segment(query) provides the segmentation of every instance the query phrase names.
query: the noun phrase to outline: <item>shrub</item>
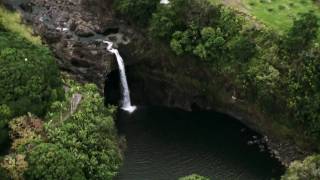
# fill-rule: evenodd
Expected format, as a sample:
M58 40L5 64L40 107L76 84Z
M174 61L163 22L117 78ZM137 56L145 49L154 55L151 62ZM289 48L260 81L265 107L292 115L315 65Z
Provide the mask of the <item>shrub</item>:
M169 6L159 6L157 10L153 14L149 28L153 36L162 39L169 40L174 32L179 31L185 31L191 27L196 27L197 29L201 29L205 27L209 27L220 28L226 37L231 37L237 33L241 30L242 22L238 16L234 13L228 9L221 6L215 6L206 0L171 0Z
M199 59L214 61L212 60L222 59L224 50L225 39L223 34L220 28L205 27L199 30L197 26L190 26L186 31L182 32L178 31L174 33L170 44L172 49L177 55L186 54L193 54L201 58Z
M10 137L12 141L11 147L11 151L15 152L24 153L28 151L30 143L38 142L41 141L43 132L43 121L40 119L31 115L27 115L29 116L25 116L19 117L14 119L9 122L10 133Z
M10 121L9 125L10 131L10 136L12 141L12 145L10 150L10 154L5 156L1 163L0 162L1 166L10 177L15 180L24 180L24 174L28 168L28 164L26 160L26 155L32 147L42 141L41 138L40 133L42 133L42 121L39 119L30 115L26 116L20 117Z
M320 107L320 85L319 81L320 75L320 64L319 60L320 56L320 49L312 50L302 54L303 58L299 59L299 67L290 69L288 77L288 91L289 95L288 100L288 105L294 113L296 121L295 123L304 128L305 133L309 136L317 138L319 141L320 137L320 115L319 111Z
M2 179L3 180L11 180L5 169L0 166L0 176Z
M170 7L166 6L160 6L155 13L153 13L150 23L150 25L149 30L152 36L159 39L164 39L168 40L170 39L172 34L178 29L179 29L179 22L176 16L176 12L172 11Z
M4 26L2 21L4 20L0 19L0 31L6 31L5 26Z
M4 171L11 179L16 180L23 180L25 171L28 169L28 164L25 160L25 155L21 154L15 154L13 155L9 155L5 156L4 160L2 161L0 165L4 170Z
M84 173L87 179L112 179L116 174L121 162L121 155L118 148L116 133L113 118L114 108L108 107L110 108L105 107L103 99L100 95L96 86L89 83L82 88L78 86L70 88L70 95L77 92L83 95L83 99L76 112L71 117L66 120L58 121L59 117L53 115L52 117L58 117L47 124L46 128L48 140L50 142L66 149L74 156Z
M217 28L215 29L211 27L204 27L201 31L200 33L201 35L200 41L197 46L193 53L201 58L201 59L206 60L210 59L211 60L216 60L223 57L222 56L223 52L224 52L223 47L226 41L220 28ZM199 49L204 49L199 53L197 50L200 48L198 47L202 47Z
M152 14L156 9L159 2L158 0L117 0L115 3L115 9L121 14L126 16L127 17L131 20L141 25L147 25L152 15Z
M320 179L320 156L318 155L313 155L315 156L310 156L305 159L306 160L300 161L295 161L292 163L290 165L285 174L286 175L283 175L281 179L284 180L315 180Z
M178 55L187 54L192 54L195 47L200 39L200 33L198 27L194 26L192 26L183 32L179 31L177 31L172 35L171 46L172 50Z
M209 178L201 176L196 174L193 174L188 176L180 178L178 179L180 180L211 180Z
M39 116L43 116L46 112L51 102L62 97L63 92L58 69L51 54L47 48L42 47L30 44L24 39L17 36L16 34L8 32L0 32L0 103L8 106L12 112L12 116L18 116L30 112Z
M13 141L10 155L6 156L4 163L5 167L3 173L8 173L11 178L20 177L32 180L49 179L73 179L77 180L86 179L112 179L116 174L122 159L118 145L117 137L113 119L113 115L115 111L115 107L105 107L103 99L99 93L97 87L91 84L82 86L78 86L71 81L66 80L66 84L70 85L66 94L66 98L71 100L74 94L78 93L82 95L81 101L74 113L70 114L69 101L54 102L53 104L55 112L49 112L47 117L50 121L45 124L45 130L41 120L31 115L19 117L9 122L9 126L11 130L10 135ZM25 157L22 162L20 157ZM58 107L54 104L60 104Z
M287 51L289 55L290 56L295 55L303 51L304 50L308 50L312 45L313 41L317 39L317 38L319 27L318 17L315 14L311 13L304 13L306 14L302 14L300 18L294 21L294 25L293 26L288 33L284 43L284 47Z
M257 53L256 44L253 40L249 39L249 37L244 36L240 36L232 45L231 50L231 54L232 54L235 61L246 62L247 62L252 58L253 58L256 53Z
M49 180L63 179L68 180L80 180L85 179L84 174L81 169L78 163L73 154L62 148L56 145L48 143L42 143L32 149L32 150L28 155L27 159L29 164L29 168L26 173L27 179L34 180L40 180L44 179Z
M12 115L11 116L11 111L9 107L5 105L0 105L0 146L5 142L8 140L8 136L7 123L9 119Z
M8 140L8 135L7 124L10 119L17 116L31 112L38 115L44 115L51 101L59 98L63 92L59 78L59 73L52 56L47 48L40 46L40 38L32 36L32 30L24 25L21 24L21 19L19 13L9 11L0 5L0 85L0 146Z

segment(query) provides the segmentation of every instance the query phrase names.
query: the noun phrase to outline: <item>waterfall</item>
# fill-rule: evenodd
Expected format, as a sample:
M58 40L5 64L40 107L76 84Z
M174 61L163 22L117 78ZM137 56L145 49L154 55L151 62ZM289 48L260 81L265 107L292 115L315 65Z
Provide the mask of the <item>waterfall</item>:
M120 55L118 50L113 48L113 43L108 41L102 41L108 45L106 50L114 54L115 54L117 61L119 69L120 75L121 84L122 90L122 96L121 109L122 109L131 113L131 112L135 111L136 107L131 105L130 93L128 85L126 76L124 63L122 58Z

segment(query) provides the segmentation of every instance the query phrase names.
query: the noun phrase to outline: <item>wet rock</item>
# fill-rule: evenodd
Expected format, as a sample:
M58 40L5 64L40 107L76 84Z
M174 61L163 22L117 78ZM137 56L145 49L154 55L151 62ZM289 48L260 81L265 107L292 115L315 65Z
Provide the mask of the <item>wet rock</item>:
M51 44L52 43L56 43L60 41L62 36L62 35L56 32L52 31L48 31L43 33L43 38L45 38L47 42L47 43Z
M75 29L76 36L77 35L81 37L89 37L94 35L94 31L89 27L82 24L78 25Z
M27 12L31 13L33 10L32 6L34 5L30 2L28 1L26 1L24 2L20 5L21 9L22 9Z

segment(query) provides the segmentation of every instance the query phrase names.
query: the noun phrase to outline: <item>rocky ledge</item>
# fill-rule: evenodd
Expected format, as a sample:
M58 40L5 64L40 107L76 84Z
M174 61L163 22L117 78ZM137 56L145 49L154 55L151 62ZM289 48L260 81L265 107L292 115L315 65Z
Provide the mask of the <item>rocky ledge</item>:
M131 29L127 27L119 20L114 18L110 0L105 1L101 0L90 1L72 0L5 0L4 4L12 9L16 9L20 11L24 18L25 23L32 24L35 35L40 35L45 43L51 48L55 55L60 68L72 75L79 81L94 82L103 90L106 75L117 67L115 59L113 55L106 51L106 45L101 41L106 40L112 40L115 46L122 44L128 44L131 40L127 37L134 37Z

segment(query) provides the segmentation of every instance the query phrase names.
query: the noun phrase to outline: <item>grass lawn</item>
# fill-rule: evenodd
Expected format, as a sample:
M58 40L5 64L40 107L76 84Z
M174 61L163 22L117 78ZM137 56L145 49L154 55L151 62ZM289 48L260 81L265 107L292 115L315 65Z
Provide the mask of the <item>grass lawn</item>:
M316 4L311 0L242 0L245 6L248 11L252 16L256 16L256 18L264 23L268 26L280 32L283 32L290 28L292 24L294 18L301 13L312 11L320 16L320 6Z
M281 33L285 32L287 30L292 26L293 20L296 17L301 13L312 11L320 16L320 3L316 4L313 0L210 0L211 2L216 3L223 3L229 5L242 11L254 17L259 21L265 24L265 25L274 29Z

